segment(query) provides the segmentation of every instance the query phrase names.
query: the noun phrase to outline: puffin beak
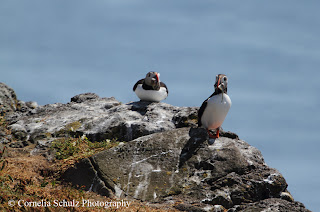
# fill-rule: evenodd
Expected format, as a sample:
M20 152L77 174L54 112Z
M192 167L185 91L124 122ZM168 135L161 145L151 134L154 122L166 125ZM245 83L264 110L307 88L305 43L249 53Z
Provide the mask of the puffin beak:
M159 74L156 74L156 79L158 83L159 81Z
M221 90L223 93L225 89L224 83L220 83L220 76L217 83L217 88Z

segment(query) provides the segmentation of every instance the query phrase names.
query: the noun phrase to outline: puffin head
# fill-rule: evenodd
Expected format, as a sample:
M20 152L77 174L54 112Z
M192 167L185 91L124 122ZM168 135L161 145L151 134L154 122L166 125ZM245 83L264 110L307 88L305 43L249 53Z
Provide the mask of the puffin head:
M150 86L155 90L159 90L160 88L160 73L154 72L148 72L145 78L145 83Z
M217 92L221 91L223 93L227 93L227 87L228 79L226 75L222 74L218 74L217 76L216 74L216 81L214 86L216 91L219 91Z

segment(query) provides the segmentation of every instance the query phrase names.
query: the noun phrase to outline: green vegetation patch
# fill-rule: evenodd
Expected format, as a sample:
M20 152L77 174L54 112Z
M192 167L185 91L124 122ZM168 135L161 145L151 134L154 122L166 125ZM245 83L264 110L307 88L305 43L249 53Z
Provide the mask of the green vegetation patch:
M113 147L118 145L120 143L115 140L111 140L107 139L103 141L99 142L93 142L89 141L87 137L84 137L80 138L63 138L57 139L53 141L51 146L51 150L55 151L55 155L56 159L60 160L63 159L67 159L71 157L76 158L81 158L88 157L96 153Z

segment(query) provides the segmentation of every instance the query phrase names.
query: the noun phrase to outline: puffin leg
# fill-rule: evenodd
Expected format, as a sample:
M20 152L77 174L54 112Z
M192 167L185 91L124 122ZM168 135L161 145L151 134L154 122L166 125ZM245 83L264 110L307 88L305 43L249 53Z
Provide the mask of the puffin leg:
M219 138L220 127L218 127L216 131L216 137Z
M219 131L217 131L217 134L213 134L210 130L207 129L207 130L209 137L209 138L213 138L214 139L219 138Z

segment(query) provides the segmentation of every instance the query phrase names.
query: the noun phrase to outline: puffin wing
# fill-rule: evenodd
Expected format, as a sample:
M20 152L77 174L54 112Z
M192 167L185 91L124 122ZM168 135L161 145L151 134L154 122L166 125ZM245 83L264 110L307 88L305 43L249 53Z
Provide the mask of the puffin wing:
M198 127L201 127L202 126L201 119L205 109L207 105L208 100L216 93L214 93L204 101L201 106L199 110L198 111Z
M133 91L135 91L138 85L139 84L143 84L144 83L144 79L140 79L142 80L137 81L134 86L133 89Z
M202 104L199 110L198 111L198 127L201 127L202 126L201 119L205 109L207 105L208 100L209 98L205 100Z
M167 87L165 83L161 82L160 83L160 87L162 87L166 88L167 96L169 92Z

